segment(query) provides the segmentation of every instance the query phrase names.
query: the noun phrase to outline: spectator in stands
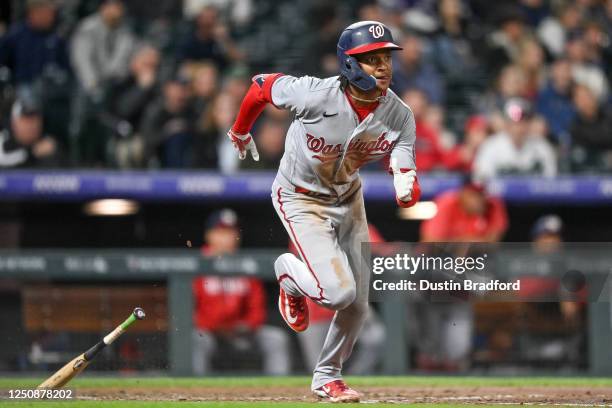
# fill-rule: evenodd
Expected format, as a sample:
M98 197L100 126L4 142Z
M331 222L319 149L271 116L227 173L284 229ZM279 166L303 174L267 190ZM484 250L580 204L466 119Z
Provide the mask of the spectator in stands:
M286 123L276 120L266 118L262 124L257 129L258 152L260 157L258 162L252 161L241 161L240 165L242 169L257 169L274 170L278 169L284 150L285 137L288 127Z
M575 116L575 108L572 102L572 88L573 84L572 80L571 65L566 59L558 59L553 63L549 73L549 79L547 84L539 93L536 100L536 111L545 118L550 128L553 140L559 144L569 144L569 128Z
M438 65L442 69L445 74L457 76L465 72L466 69L473 68L475 64L471 41L473 36L469 22L466 17L466 6L459 0L442 0L438 2L439 28L432 40L432 53Z
M135 46L135 39L125 22L123 0L103 0L97 12L84 19L78 26L72 37L71 54L72 63L81 87L90 96L102 92L104 85L111 81L121 80L128 75L130 59Z
M194 106L197 115L201 115L205 110L208 105L215 97L218 89L219 75L218 71L215 65L209 62L205 62L201 63L189 63L186 67L187 71L187 75L191 80L191 85L193 96L192 102Z
M163 96L152 103L146 110L140 127L145 146L145 160L151 164L164 168L186 168L191 162L191 148L193 141L195 116L190 101L190 94L189 81L181 77L174 77L166 82L163 86Z
M42 112L32 101L16 101L12 107L11 114L10 127L0 131L0 168L35 167L43 168L50 167L57 167L60 163L60 154L57 143L52 136L43 135Z
M612 170L612 108L608 105L601 105L595 95L588 86L581 85L575 85L573 95L573 99L577 114L570 128L572 139L572 160L576 170L590 169L595 170Z
M603 60L609 83L612 83L612 43L609 41L612 37L612 0L606 0L602 6L601 13L598 13L597 20L604 29L605 33L604 39L606 38L608 39L607 46L606 45L602 51L603 53Z
M457 149L445 149L441 140L438 132L424 120L426 113L429 108L429 104L425 92L418 89L408 89L402 96L403 101L411 108L415 118L417 136L415 145L416 151L417 168L423 172L435 170L451 170L463 168L465 164Z
M103 0L95 13L82 20L73 33L71 47L71 60L79 85L72 102L70 132L72 160L95 166L107 164L109 159L107 155L110 132L108 126L100 116L104 109L104 102L110 85L123 80L128 75L130 59L135 46L135 39L125 21L123 0Z
M517 97L524 98L527 96L527 78L524 71L518 65L507 65L502 69L497 78L494 88L484 94L477 102L477 110L486 115L489 119L492 130L495 132L501 131L504 127L503 109L509 100Z
M457 156L455 160L458 164L455 170L456 170L468 173L472 171L474 161L477 153L481 146L489 136L489 126L486 117L476 115L469 118L466 122L464 128L464 134L462 142L453 150L454 154Z
M254 10L254 5L252 0L184 0L183 2L184 16L188 19L196 18L204 6L211 5L215 5L220 8L220 12L228 17L233 26L245 27L251 20Z
M159 51L155 48L148 45L144 45L136 51L131 59L128 77L110 86L109 110L119 118L127 122L133 130L139 125L147 105L156 95L159 86L158 69L161 57Z
M583 35L575 35L568 40L566 47L567 56L572 65L572 75L575 82L589 87L600 101L605 101L608 95L609 89L608 83L605 74L601 67L589 59L590 56L587 53L587 44Z
M65 77L69 72L69 63L66 42L55 32L56 10L55 2L51 0L28 0L25 21L14 24L4 37L0 38L0 66L7 66L11 71L13 82L20 86L32 86L40 77L45 75L49 77L60 75Z
M555 58L561 57L565 51L565 47L567 38L576 32L580 27L582 17L579 6L570 1L559 7L555 14L544 19L537 27L537 36L543 44L550 55Z
M195 20L195 27L180 47L178 58L180 62L191 61L202 61L207 60L212 62L221 71L228 67L231 62L235 62L243 59L243 54L231 38L229 32L228 27L219 19L218 10L215 6L207 5L201 9Z
M161 56L157 49L149 45L143 45L136 51L131 59L129 75L124 79L109 85L105 111L100 117L103 122L108 128L114 138L114 159L117 165L122 168L138 167L143 164L143 139L138 133L138 129L148 105L157 95L160 86L158 71Z
M549 15L549 8L548 1L542 0L520 0L519 2L522 10L525 17L526 23L531 27L537 27L543 19Z
M501 6L498 14L497 25L498 29L490 33L487 40L488 49L486 51L486 55L485 62L489 70L495 74L503 67L511 63L516 63L520 56L520 45L528 36L524 21L524 16L522 10L515 5Z
M226 132L232 124L238 108L237 101L229 93L220 92L207 107L200 117L194 145L194 166L200 168L214 168L219 170L226 175L237 171L239 166L238 159L229 140L226 135Z
M522 69L526 78L526 97L530 100L534 100L543 84L545 77L545 63L543 50L539 43L533 39L527 39L520 44L519 49L520 54L517 61L517 65Z
M481 181L505 174L532 174L550 177L555 176L557 172L557 163L555 151L543 135L532 134L530 129L533 117L530 104L525 100L516 98L509 101L504 108L505 124L505 129L491 136L483 143L478 152L474 164L475 176Z
M397 53L397 61L394 61L393 68L393 82L392 87L395 92L400 95L409 89L418 88L422 90L432 104L441 104L444 102L445 94L444 84L435 66L423 58L422 45L422 40L415 35L411 35L406 36L401 43L403 50Z
M196 375L210 374L210 364L220 341L225 341L241 352L252 350L255 345L263 353L263 373L270 375L288 375L290 370L289 341L285 331L278 327L265 325L266 315L266 296L262 282L257 277L235 277L203 276L193 280L193 289L195 305L194 321L195 329L194 335L193 368ZM240 247L240 232L236 213L228 208L210 214L207 220L204 235L204 245L201 249L202 256L209 258L235 254Z

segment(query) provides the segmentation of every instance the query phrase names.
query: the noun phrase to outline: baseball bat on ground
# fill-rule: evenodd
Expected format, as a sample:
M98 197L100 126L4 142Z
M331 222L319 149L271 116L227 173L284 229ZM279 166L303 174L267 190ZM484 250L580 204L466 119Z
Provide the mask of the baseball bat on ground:
M146 315L142 308L137 307L128 318L100 341L88 350L75 358L61 368L36 388L41 389L56 389L60 388L85 369L96 355L105 347L117 339L134 321L144 319Z

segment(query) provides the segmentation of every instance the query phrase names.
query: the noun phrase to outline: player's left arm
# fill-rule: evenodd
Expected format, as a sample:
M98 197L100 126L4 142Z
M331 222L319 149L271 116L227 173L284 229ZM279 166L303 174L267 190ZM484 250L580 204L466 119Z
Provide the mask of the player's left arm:
M397 204L401 207L406 208L413 206L420 198L421 192L416 172L415 148L416 132L416 127L413 115L410 112L402 128L400 136L397 143L391 153L389 172L394 176L394 184Z
M283 75L279 73L273 74L261 74L253 77L251 86L244 97L241 103L237 118L227 134L239 154L241 160L245 160L248 150L255 161L259 161L259 155L254 141L250 131L256 120L262 112L267 104L272 102L271 92L271 88L276 79Z

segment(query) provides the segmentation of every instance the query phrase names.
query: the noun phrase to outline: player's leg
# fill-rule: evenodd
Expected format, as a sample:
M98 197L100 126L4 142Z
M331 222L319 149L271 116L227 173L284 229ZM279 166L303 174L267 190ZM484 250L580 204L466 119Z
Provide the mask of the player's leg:
M343 309L353 303L356 295L355 281L349 266L347 256L339 245L335 228L332 220L337 218L339 208L326 205L299 194L288 192L277 186L273 196L274 206L291 239L298 250L302 260L289 253L281 255L275 263L275 272L281 288L291 296L307 296L317 303L333 310Z
M201 330L194 330L193 335L193 341L192 364L194 374L200 376L210 373L210 363L211 357L216 349L217 343L214 335L207 331Z
M269 375L288 375L290 372L290 367L289 338L286 331L278 327L265 325L259 328L255 334L255 338L258 343L263 355L263 373Z
M312 388L314 390L336 379L341 379L341 372L343 364L349 357L368 312L368 291L369 275L368 271L362 270L361 259L361 247L363 242L367 242L369 238L366 218L362 195L359 191L350 201L341 206L342 214L337 218L338 226L337 231L339 244L342 253L346 254L349 268L355 282L356 294L353 302L347 307L337 312L331 324L313 377Z
M386 330L384 325L370 306L367 317L356 344L357 349L352 355L349 368L346 374L353 375L366 375L373 374L382 354L383 349L386 336Z
M298 334L298 338L302 351L304 362L307 370L313 371L316 365L329 328L330 323L329 319L321 322L311 323L307 330Z

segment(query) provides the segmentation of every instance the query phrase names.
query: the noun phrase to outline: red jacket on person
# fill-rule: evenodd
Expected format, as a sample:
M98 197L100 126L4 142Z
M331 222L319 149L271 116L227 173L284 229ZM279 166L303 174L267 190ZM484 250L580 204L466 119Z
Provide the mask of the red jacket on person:
M233 277L203 276L194 279L192 284L194 300L194 325L197 329L211 331L231 330L238 326L244 325L255 331L264 323L266 316L265 290L262 283L259 279L251 277ZM201 250L204 256L208 255L206 246Z

